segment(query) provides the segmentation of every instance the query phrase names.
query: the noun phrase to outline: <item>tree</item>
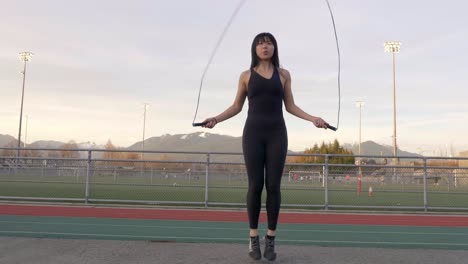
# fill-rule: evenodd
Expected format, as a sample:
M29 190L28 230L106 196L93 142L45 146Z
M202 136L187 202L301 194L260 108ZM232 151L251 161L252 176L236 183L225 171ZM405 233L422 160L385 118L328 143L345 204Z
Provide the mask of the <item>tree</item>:
M17 151L12 149L6 149L2 150L2 156L9 157L16 157L17 153ZM5 148L16 148L17 146L17 140L11 140L6 146L5 144Z
M47 151L47 157L52 158L59 158L61 156L59 151L56 151L51 150Z
M106 151L107 150L111 150L108 152L104 152L103 157L105 159L122 159L122 158L124 155L124 153L119 152L115 152L116 148L117 149L112 143L110 139L109 139L105 146Z
M132 152L127 152L122 154L125 154L125 159L128 160L138 160L140 159L140 155L138 153ZM135 162L126 162L125 166L134 166L136 165Z
M78 151L74 151L71 149L78 149L78 145L72 140L67 143L61 146L60 156L63 158L79 158L80 156Z
M342 157L332 157L329 159L329 163L338 164L354 164L353 152L342 147L336 138L332 143L325 144L325 142L321 143L320 147L316 144L311 148L305 149L304 154L334 154L349 155ZM325 161L324 156L300 156L293 160L293 162L298 163L324 163Z

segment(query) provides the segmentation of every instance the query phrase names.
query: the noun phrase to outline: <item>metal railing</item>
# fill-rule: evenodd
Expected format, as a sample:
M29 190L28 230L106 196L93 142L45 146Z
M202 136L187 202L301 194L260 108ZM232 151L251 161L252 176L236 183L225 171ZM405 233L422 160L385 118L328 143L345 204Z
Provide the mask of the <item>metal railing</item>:
M244 207L248 183L248 179L241 153L208 153L204 152L144 151L144 160L140 159L142 151L88 149L22 149L23 154L17 158L15 148L0 148L0 200L15 200L96 203L134 203L166 205L188 205L210 207L215 206ZM289 154L282 178L282 208L291 208L417 210L444 210L463 211L468 210L468 158L426 157L398 157L398 162L394 162L394 156L368 156L321 154Z

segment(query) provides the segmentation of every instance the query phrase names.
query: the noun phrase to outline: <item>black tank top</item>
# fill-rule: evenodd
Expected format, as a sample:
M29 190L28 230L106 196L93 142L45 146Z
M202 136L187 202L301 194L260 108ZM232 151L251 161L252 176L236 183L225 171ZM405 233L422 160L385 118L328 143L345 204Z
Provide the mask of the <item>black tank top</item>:
M268 79L260 75L253 69L251 69L251 73L248 85L248 91L247 95L249 102L248 119L247 117L246 125L260 128L265 128L269 129L274 128L284 128L285 126L282 110L282 107L284 92L278 69L275 67L272 77Z

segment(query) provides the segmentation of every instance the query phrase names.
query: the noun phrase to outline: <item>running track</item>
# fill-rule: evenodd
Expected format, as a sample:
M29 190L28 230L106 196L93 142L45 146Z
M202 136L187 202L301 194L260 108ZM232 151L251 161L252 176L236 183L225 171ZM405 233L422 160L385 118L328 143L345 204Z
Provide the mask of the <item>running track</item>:
M226 243L245 243L248 230L246 213L241 211L189 209L132 208L49 205L0 204L0 236L84 239L140 240L202 243L207 242ZM468 250L468 215L363 214L310 212L291 212L283 211L280 215L277 243L329 246L375 247L412 248L452 249ZM266 216L262 211L260 230L266 230Z
M153 209L131 208L99 207L77 206L24 205L18 205L0 204L0 215L35 216L85 217L108 218L143 219L154 220L176 220L199 221L224 222L247 222L247 217L246 212L197 209L193 210L187 209ZM409 226L425 226L468 227L468 215L421 215L399 214L360 214L338 213L313 213L280 212L280 222L283 224L339 224L362 225L386 225ZM266 214L262 211L260 222L266 223Z

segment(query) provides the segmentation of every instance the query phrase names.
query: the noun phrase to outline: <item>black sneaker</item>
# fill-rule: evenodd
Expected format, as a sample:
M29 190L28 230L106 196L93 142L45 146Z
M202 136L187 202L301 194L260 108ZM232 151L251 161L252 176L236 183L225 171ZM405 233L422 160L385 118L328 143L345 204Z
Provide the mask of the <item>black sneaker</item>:
M263 257L270 261L271 261L275 260L277 255L275 251L275 241L273 236L273 239L272 239L267 236L265 236L265 249Z
M249 248L249 255L252 259L256 260L260 260L261 258L261 254L260 245L259 236L255 236L257 237L250 237Z

